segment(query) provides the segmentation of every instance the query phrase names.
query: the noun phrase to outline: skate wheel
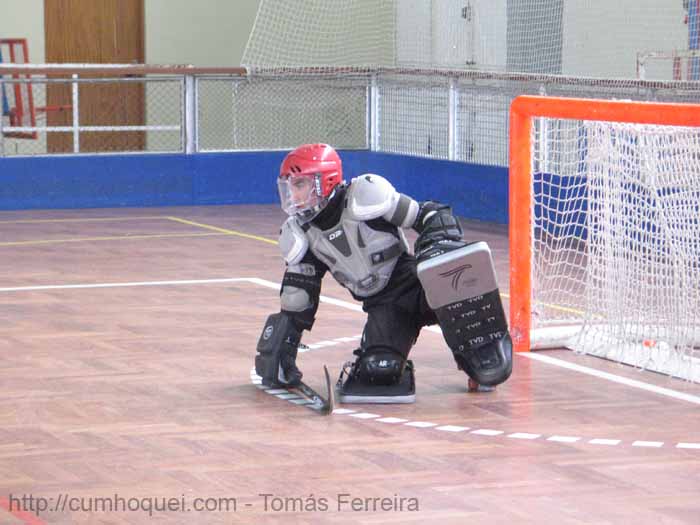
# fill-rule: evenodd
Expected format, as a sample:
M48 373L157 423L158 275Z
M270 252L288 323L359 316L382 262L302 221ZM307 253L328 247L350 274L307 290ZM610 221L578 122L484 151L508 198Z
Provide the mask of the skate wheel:
M490 392L495 390L495 387L489 386L481 385L471 378L469 378L468 383L468 392Z

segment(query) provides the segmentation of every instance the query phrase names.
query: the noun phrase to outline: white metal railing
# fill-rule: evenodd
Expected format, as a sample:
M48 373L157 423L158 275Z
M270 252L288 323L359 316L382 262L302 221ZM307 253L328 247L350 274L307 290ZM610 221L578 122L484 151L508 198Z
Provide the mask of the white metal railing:
M396 153L501 166L507 166L508 107L513 98L521 94L544 94L590 98L625 98L643 100L693 101L700 98L700 82L668 82L602 79L470 71L393 68L282 69L198 68L187 66L99 65L22 65L0 64L0 85L10 106L18 101L12 99L27 94L17 86L31 86L37 107L45 104L54 85L69 86L70 119L66 111L60 124L50 116L45 123L28 120L10 122L9 118L0 119L0 156L98 153L145 153L174 152L190 154L203 152L290 149L303 142L324 141L341 148ZM119 96L99 103L114 104L102 112L101 122L92 122L83 90L102 85L105 89L140 86L134 96L143 96L142 115L130 120ZM62 150L52 149L50 136L66 136ZM34 135L34 140L15 138L17 134ZM134 142L120 141L119 137L132 137Z

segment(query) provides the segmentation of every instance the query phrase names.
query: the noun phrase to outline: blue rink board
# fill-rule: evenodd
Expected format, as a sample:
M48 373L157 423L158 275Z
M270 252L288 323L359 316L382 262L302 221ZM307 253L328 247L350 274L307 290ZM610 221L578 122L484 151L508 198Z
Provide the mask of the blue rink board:
M278 202L275 178L286 151L182 155L176 154L114 155L0 158L0 210L41 209L237 204L272 204ZM346 179L368 172L385 176L400 191L420 200L432 199L450 203L458 215L472 219L507 224L507 169L503 168L365 151L340 151Z

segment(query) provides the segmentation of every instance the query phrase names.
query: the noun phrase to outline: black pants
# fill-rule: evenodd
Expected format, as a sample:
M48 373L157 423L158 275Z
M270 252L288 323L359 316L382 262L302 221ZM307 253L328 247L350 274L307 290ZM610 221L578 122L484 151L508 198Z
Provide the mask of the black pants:
M363 309L368 315L363 333L361 345L365 355L380 351L391 351L400 355L405 359L416 341L422 327L438 323L437 319L427 302L424 291L416 274L416 262L412 256L404 255L399 260L390 281L381 292L363 301Z

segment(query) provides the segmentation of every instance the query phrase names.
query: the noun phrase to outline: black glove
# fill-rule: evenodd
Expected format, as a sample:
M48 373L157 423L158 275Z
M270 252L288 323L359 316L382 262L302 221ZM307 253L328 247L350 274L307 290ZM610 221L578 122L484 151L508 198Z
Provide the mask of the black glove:
M269 316L257 345L257 353L255 359L256 373L262 377L263 384L269 386L279 385L288 386L295 386L299 384L303 374L296 365L296 359L301 337L301 332L295 325L291 317L283 312Z
M419 212L413 227L419 234L414 246L414 252L418 260L424 260L435 255L464 246L463 231L458 221L452 212L450 207L442 203L431 201L425 201L420 204Z

